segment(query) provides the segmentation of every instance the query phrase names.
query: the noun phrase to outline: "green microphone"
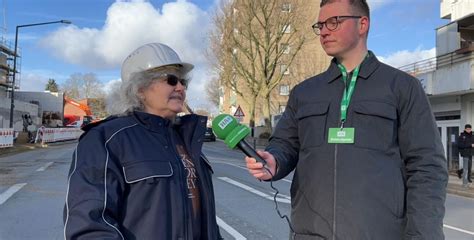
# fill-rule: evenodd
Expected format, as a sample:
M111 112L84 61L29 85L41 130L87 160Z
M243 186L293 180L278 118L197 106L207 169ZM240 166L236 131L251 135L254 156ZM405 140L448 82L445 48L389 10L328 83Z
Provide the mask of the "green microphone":
M230 115L226 114L219 114L212 122L212 128L214 132L218 138L224 140L225 143L229 148L234 149L236 146L248 156L253 158L265 165L266 161L262 159L252 147L245 141L245 137L251 132L250 128L244 125L238 123L236 119Z

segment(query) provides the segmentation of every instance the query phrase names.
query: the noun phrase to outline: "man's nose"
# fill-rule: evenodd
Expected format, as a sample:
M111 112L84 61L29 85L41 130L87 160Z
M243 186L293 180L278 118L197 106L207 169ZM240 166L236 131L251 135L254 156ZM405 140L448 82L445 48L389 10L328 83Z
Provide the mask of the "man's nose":
M331 31L328 29L326 25L322 25L324 26L320 29L320 36L325 36L329 35Z

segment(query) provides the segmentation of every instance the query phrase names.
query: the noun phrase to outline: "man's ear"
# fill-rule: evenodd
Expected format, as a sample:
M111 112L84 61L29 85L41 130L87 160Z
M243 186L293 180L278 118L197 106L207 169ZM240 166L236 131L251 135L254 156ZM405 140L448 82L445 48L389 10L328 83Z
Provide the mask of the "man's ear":
M368 32L370 27L370 21L368 17L364 16L362 16L359 22L360 22L359 27L359 33L363 35L367 35Z

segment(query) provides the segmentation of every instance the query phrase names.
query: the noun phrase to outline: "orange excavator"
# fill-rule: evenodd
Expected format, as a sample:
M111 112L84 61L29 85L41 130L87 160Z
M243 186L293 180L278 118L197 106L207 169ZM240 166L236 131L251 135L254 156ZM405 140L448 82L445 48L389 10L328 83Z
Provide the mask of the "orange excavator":
M64 101L84 111L85 115L84 116L80 116L69 114L64 114L64 126L69 127L81 127L93 121L94 118L92 112L88 106L84 104L78 102L73 99L66 96L64 96Z

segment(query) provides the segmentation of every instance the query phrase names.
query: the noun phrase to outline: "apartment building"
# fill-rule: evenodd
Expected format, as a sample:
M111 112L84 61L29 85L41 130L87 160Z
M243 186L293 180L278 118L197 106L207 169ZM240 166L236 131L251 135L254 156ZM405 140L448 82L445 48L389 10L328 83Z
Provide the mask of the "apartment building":
M271 102L270 112L273 117L278 117L285 109L290 91L295 85L311 76L313 76L326 70L330 63L331 58L326 55L321 46L318 38L313 32L311 27L317 19L319 10L320 1L278 0L278 6L280 11L286 14L292 14L298 17L298 21L294 23L290 23L281 29L286 35L283 39L297 29L299 38L305 38L304 43L291 64L286 64L291 60L290 57L295 50L296 52L296 46L289 44L280 44L280 48L284 49L282 57L275 75L282 75L282 79L279 85L275 87L271 93ZM221 86L220 109L220 113L243 115L240 119L242 123L249 124L249 107L242 97L235 93L230 87ZM255 120L255 126L260 126L264 124L263 117L263 106L264 101L261 97L256 99ZM250 68L253 63L248 63ZM238 7L233 11L239 11Z

